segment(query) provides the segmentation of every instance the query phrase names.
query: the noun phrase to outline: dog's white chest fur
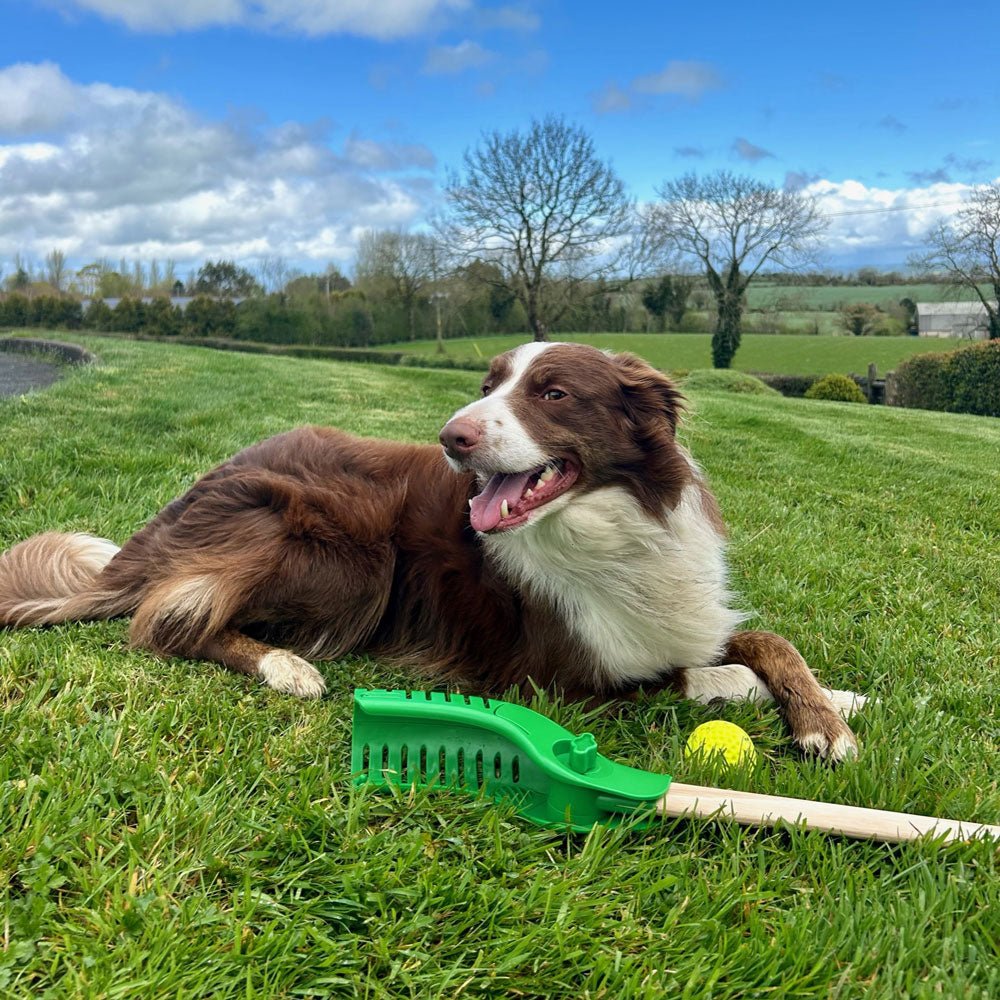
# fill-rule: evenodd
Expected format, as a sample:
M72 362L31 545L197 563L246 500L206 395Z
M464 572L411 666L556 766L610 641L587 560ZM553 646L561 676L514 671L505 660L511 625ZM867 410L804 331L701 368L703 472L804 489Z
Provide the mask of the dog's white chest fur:
M592 652L608 683L614 686L652 680L669 668L708 666L718 659L727 641L744 617L730 608L723 540L705 519L697 486L688 486L664 525L649 517L626 490L612 486L579 496L520 531L483 537L486 553L510 582L547 599L559 610L571 632Z

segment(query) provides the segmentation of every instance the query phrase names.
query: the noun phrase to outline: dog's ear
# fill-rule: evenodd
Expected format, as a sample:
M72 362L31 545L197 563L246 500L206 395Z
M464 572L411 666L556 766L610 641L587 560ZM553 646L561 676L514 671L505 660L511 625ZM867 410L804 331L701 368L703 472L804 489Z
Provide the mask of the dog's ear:
M665 420L669 425L671 437L675 433L684 405L684 397L669 378L633 354L623 353L612 356L619 373L622 404L627 417L634 425L643 426Z

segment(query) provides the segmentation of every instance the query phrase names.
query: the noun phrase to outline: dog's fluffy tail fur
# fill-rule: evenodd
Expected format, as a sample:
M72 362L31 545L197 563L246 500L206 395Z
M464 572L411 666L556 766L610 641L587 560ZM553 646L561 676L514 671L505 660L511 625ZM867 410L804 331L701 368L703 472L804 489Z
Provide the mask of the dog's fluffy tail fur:
M80 533L65 534L49 532L27 539L0 556L0 628L56 623L65 621L105 619L128 612L134 604L134 598L126 591L101 588L99 576L120 549L108 540Z

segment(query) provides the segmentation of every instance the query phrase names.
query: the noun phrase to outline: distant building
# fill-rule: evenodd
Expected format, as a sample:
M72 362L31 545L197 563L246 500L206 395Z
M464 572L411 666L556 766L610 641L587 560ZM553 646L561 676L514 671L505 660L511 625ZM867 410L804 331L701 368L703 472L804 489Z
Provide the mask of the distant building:
M988 316L985 306L980 302L956 302L916 303L918 332L919 336L938 337L958 337L968 339L986 339L988 335Z

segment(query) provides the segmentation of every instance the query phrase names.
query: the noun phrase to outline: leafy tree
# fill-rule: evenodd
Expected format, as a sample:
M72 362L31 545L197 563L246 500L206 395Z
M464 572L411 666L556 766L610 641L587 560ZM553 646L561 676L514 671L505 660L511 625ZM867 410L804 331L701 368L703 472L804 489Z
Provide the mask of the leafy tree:
M660 241L669 249L702 268L715 302L717 317L712 343L713 365L718 368L729 368L740 344L747 287L765 264L784 269L803 264L825 224L813 199L800 192L775 189L772 185L723 170L703 177L690 173L676 180L665 182L657 192L662 201L649 212L648 221Z
M898 305L903 315L903 320L907 333L916 333L918 324L916 304L912 298L908 297L904 297L899 300Z
M967 205L957 212L951 220L939 224L927 235L928 252L911 258L910 266L944 276L953 286L978 298L986 311L989 339L1000 339L1000 228L1000 181L974 189Z
M498 131L484 134L479 144L464 154L462 174L452 173L445 188L450 211L440 225L447 244L466 260L480 260L493 264L501 274L497 284L505 288L523 305L534 340L546 340L549 327L570 307L579 289L615 268L607 248L631 229L632 207L622 183L609 164L599 159L589 136L582 129L552 116L532 122L526 133L517 130L504 134Z
M675 328L680 326L687 308L687 302L695 281L690 276L664 274L657 281L648 283L643 289L641 299L643 305L657 320L658 332L663 332L666 317L669 316L672 324Z
M11 275L6 279L6 285L9 290L15 292L23 292L30 287L32 281L30 273L18 258L15 262L15 269Z
M883 315L877 307L869 303L862 302L844 305L841 309L839 318L842 328L848 333L854 336L866 336L874 333L883 319Z
M232 261L221 260L216 262L207 262L198 270L193 285L195 295L211 295L228 298L244 298L262 293L262 288L253 275L246 269L238 266Z
M95 294L100 298L124 298L134 295L141 294L141 289L136 288L133 278L129 275L112 270L105 270L100 274Z

